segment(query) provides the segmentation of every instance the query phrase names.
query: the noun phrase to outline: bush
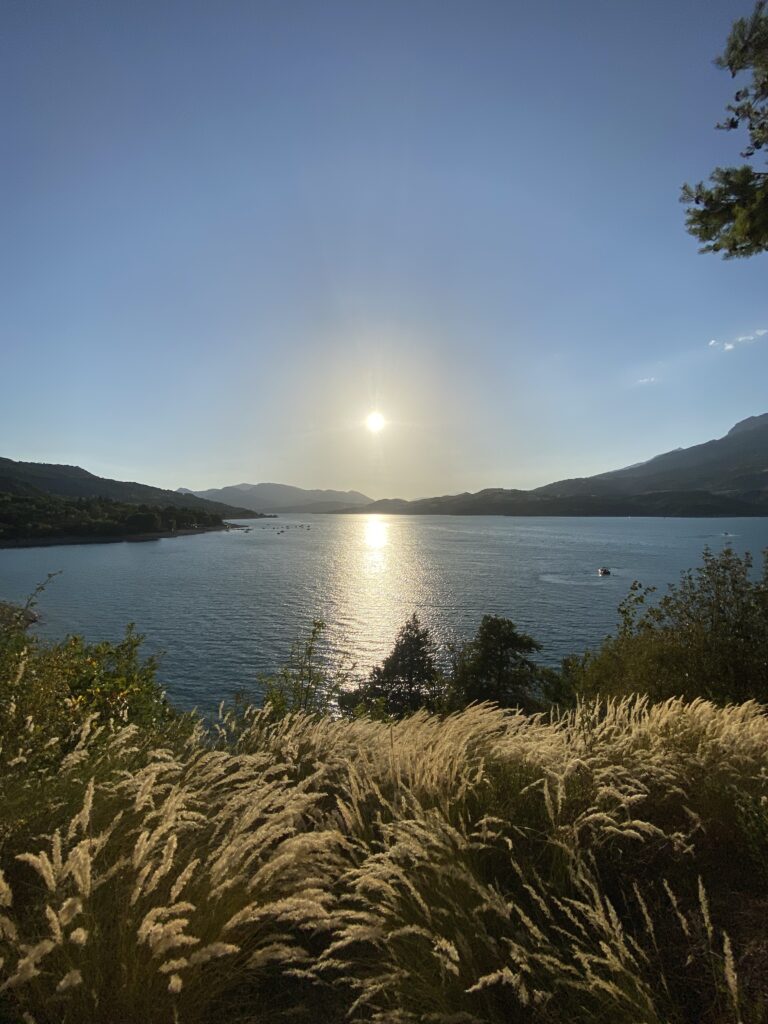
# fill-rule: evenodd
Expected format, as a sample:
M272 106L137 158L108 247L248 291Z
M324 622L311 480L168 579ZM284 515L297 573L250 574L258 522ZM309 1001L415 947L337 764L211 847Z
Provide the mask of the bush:
M318 650L326 625L321 619L314 619L307 640L297 640L293 646L287 663L275 674L262 677L260 681L263 689L263 705L273 717L279 718L298 712L317 714L337 714L339 703L348 683L351 668L344 659L331 667Z
M105 728L133 723L147 730L160 729L178 717L168 704L157 678L157 664L155 658L142 659L140 650L143 639L130 624L121 642L88 644L82 637L72 636L60 643L46 644L28 633L30 605L7 613L0 623L0 775L16 766L35 764L41 771L44 765L53 764L68 750L67 745L87 722L98 719Z
M768 704L768 551L760 578L751 577L752 559L748 553L742 558L728 548L718 555L705 548L701 568L683 573L679 585L671 585L668 592L654 605L647 600L654 591L635 582L619 609L621 622L616 637L608 638L596 652L568 660L566 672L575 691L585 696L602 695L646 694L656 701L677 695L689 699L700 697L722 704L753 699Z

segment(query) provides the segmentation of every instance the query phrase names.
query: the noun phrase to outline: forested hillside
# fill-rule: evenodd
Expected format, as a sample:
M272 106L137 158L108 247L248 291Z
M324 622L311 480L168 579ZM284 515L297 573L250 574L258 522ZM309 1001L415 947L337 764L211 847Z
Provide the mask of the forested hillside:
M191 494L184 494L134 482L125 482L99 477L77 466L71 466L41 463L18 462L7 458L0 458L0 492L30 494L41 492L65 498L106 498L129 504L198 509L230 518L244 518L252 516L252 510L243 507L208 501Z
M87 540L109 540L182 531L223 528L223 520L220 513L201 509L166 506L135 505L104 498L81 498L69 500L43 493L15 494L0 492L0 546L11 546L15 544L44 543L76 538Z

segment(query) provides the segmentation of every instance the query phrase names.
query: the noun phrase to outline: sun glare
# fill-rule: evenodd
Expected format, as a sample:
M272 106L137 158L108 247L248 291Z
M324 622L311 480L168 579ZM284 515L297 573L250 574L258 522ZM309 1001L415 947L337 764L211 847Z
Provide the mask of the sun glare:
M372 411L367 417L365 422L368 430L373 433L378 433L385 427L385 420L382 414L376 411Z
M388 524L380 519L377 515L370 515L366 517L364 531L364 541L367 548L371 550L377 550L386 546L388 542Z

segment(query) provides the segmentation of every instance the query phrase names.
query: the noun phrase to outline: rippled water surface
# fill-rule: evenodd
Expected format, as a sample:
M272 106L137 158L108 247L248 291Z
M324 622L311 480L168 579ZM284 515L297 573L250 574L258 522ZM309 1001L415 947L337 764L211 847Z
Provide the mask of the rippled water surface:
M22 600L48 572L63 570L40 599L41 633L52 638L79 631L91 639L117 639L130 620L146 635L149 651L164 651L161 674L171 696L179 703L207 708L240 689L257 691L256 677L285 661L293 641L317 616L328 622L328 652L350 651L361 673L388 653L399 626L415 610L441 641L469 636L485 612L507 615L544 644L543 659L551 663L594 644L615 627L617 606L633 579L663 587L679 578L680 570L698 565L705 544L718 552L725 544L757 554L768 545L768 519L597 519L472 517L284 516L278 520L250 521L250 532L215 533L150 542L0 550L0 599ZM595 572L600 565L611 567L611 577L599 578Z

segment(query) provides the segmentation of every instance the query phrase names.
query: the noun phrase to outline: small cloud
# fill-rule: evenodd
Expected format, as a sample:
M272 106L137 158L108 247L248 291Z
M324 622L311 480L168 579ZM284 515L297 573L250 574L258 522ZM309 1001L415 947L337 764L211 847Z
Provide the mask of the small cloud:
M739 336L728 342L722 342L714 338L708 341L708 347L711 349L721 349L724 351L733 351L737 345L748 345L763 337L768 334L768 328L760 328L754 330L752 334Z
M655 383L657 379L652 376L650 377L645 377L637 380L637 385L645 385Z

